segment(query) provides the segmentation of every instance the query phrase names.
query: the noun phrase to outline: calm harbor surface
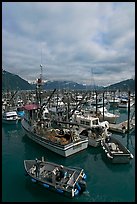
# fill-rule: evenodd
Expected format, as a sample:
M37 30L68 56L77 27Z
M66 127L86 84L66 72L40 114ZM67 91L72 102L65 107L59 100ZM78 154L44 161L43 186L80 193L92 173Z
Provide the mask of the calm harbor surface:
M93 148L95 147L89 147L85 150L78 153L67 158L64 158L42 147L31 140L24 135L20 123L16 125L3 125L2 128L2 201L5 202L134 202L135 200L135 132L123 135L114 133L112 134L118 139L130 150L134 157L129 164L111 164L106 157L101 147ZM82 167L85 171L87 175L87 191L83 194L77 197L73 198L67 198L59 194L50 191L41 186L34 183L27 177L25 176L25 172L23 163L24 159L31 159L40 158L44 156L45 160L51 161L68 166L75 166ZM127 119L127 110L120 110L121 115L119 119L119 123L120 122Z

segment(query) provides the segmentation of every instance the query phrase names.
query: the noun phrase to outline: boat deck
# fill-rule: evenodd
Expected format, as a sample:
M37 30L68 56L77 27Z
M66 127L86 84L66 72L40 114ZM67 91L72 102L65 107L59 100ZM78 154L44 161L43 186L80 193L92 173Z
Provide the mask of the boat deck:
M122 122L117 124L111 124L110 122L109 126L109 130L112 131L122 133L126 133L128 129L128 121L126 120ZM133 127L132 127L130 123L130 129L131 131Z

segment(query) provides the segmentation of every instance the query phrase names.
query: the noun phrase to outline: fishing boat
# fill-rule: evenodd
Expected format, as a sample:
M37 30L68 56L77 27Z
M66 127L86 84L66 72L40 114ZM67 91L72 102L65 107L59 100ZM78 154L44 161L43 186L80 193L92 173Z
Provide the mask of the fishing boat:
M18 116L16 111L4 111L2 114L2 123L9 124L13 125L18 123Z
M112 134L108 131L109 127L109 122L107 121L100 122L98 117L92 117L92 115L88 114L83 114L79 112L79 113L77 112L72 118L73 122L77 123L79 126L79 130L80 134L87 136L88 136L88 142L89 146L97 147L100 146L100 143L102 139L110 136Z
M87 148L88 146L88 138L87 136L79 135L79 134L75 127L73 128L63 128L61 126L59 130L59 128L54 128L51 126L51 122L49 118L42 120L43 119L40 120L38 116L38 112L39 108L36 104L29 104L24 106L25 115L21 122L24 132L28 137L37 143L58 154L62 156L67 157L71 155Z
M104 150L107 157L112 163L129 163L132 158L133 160L133 156L131 152L117 139L111 136L111 137L105 139L101 141L101 145L103 149Z
M25 134L31 139L37 143L50 150L64 157L67 157L83 150L87 148L88 146L88 138L87 136L79 135L78 130L77 132L77 127L74 126L70 128L70 127L65 128L59 127L61 129L55 128L54 129L52 124L52 119L46 110L46 118L44 113L45 110L46 104L43 105L41 101L41 77L37 82L37 103L33 104L26 104L24 107L25 114L23 119L21 120L21 124ZM49 98L50 101L51 96L52 96L54 92L54 90Z
M45 161L44 160L43 156L41 160L36 159L34 160L24 160L24 165L26 173L26 175L29 175L30 179L31 177L32 182L38 183L42 185L47 189L61 194L68 197L72 198L79 195L85 191L86 189L86 183L85 178L86 180L86 174L85 174L83 169L78 167L79 168L73 167L73 168L60 165L56 163Z

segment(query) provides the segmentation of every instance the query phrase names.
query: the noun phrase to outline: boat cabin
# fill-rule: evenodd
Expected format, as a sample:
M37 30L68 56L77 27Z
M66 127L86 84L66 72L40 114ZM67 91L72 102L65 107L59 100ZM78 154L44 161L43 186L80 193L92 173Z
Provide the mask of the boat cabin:
M87 116L77 115L76 118L76 122L77 122L81 125L85 125L89 127L91 127L95 126L100 125L99 118L92 117L88 115Z
M24 106L25 116L25 120L29 121L32 120L37 120L38 119L38 115L39 111L38 112L39 106L35 104L28 104Z

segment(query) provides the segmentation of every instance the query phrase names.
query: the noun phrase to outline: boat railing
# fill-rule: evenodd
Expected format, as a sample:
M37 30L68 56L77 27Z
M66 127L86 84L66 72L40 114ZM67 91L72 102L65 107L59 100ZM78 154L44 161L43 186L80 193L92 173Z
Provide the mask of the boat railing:
M75 170L69 179L67 183L67 185L74 186L74 175L76 172Z
M117 156L119 156L117 155L122 156L120 155L125 156L129 155L130 157L130 153L123 153L123 151L118 151L120 152L115 152L113 153Z
M75 181L73 185L74 185L74 187L77 182L80 176L82 177L82 173L83 171L82 169L80 173L78 177L77 175L77 179L76 177Z
M82 169L80 173L79 173L75 171L74 171L69 180L67 183L67 185L72 186L70 187L74 187L78 180L81 175L82 177L82 171L83 171ZM75 177L76 177L76 178L75 179Z

